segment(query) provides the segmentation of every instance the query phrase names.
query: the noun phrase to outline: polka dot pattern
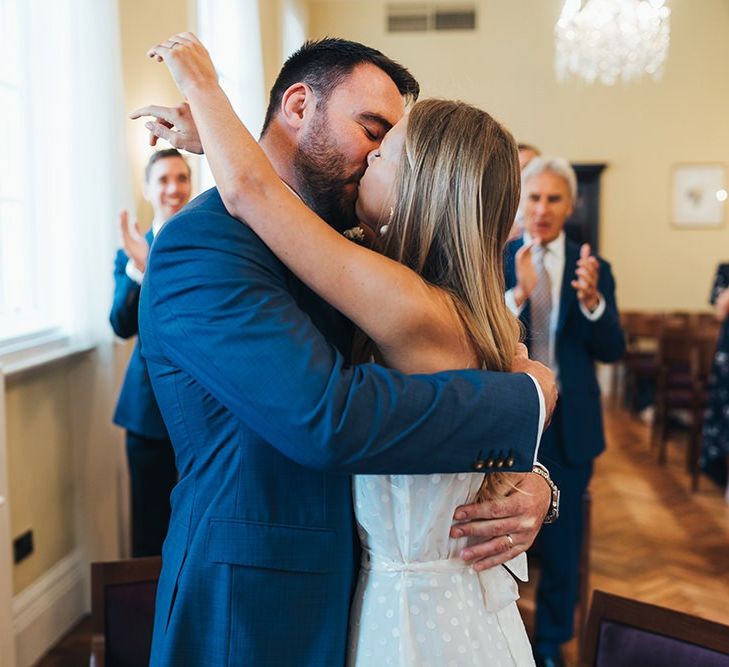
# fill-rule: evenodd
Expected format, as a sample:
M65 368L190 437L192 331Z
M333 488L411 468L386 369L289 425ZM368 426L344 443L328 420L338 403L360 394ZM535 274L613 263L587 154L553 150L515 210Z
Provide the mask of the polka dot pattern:
M350 643L348 663L351 667L378 667L389 664L405 667L477 666L528 667L534 664L529 643L514 600L516 595L504 598L504 587L515 586L509 573L498 567L488 576L480 576L460 561L458 554L468 544L466 539L453 540L449 535L454 510L458 505L473 502L483 479L481 474L460 473L423 476L356 476L353 489L359 535L364 549L363 562L350 620ZM505 599L505 603L494 606L494 599Z

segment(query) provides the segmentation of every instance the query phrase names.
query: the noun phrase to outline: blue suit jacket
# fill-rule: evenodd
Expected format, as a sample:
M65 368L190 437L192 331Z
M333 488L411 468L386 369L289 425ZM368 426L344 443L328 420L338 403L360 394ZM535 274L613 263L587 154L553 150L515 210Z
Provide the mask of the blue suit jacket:
M161 439L169 437L153 392L146 365L140 353L139 344L136 343L129 361L113 418L114 423L139 435L151 438ZM114 275L115 287L110 322L116 335L126 339L138 334L138 310L140 286L126 275L128 257L121 248L116 254ZM147 242L151 245L153 237L151 229L146 235Z
M163 550L163 565L157 597L151 665L341 667L345 664L347 625L358 548L354 529L349 473L419 473L469 471L477 459L513 458L513 471L531 469L539 412L536 389L528 375L468 371L409 377L373 364L351 367L346 362L352 335L351 325L298 281L246 226L229 217L215 189L200 196L166 224L154 241L140 300L140 338L156 394L175 448L180 479L172 494L172 518Z
M566 239L565 262L555 343L555 353L559 368L559 397L556 416L545 434L540 451L540 460L548 465L552 462L580 465L589 463L605 449L600 393L594 366L595 361L610 362L618 360L626 349L615 298L615 285L609 263L598 257L600 267L598 287L606 302L606 309L598 321L592 323L581 312L574 288L570 284L575 277L576 264L579 258L579 245ZM514 259L516 252L523 244L522 238L508 243L506 250L505 274L506 288L511 289L516 283ZM530 307L528 299L519 317L526 328L526 345L530 347Z

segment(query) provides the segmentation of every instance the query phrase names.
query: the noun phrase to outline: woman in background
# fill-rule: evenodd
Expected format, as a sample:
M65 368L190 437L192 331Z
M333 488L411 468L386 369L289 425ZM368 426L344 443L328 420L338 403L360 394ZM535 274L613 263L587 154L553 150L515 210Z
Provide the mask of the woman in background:
M702 468L709 476L720 484L726 486L725 499L729 505L729 482L727 472L729 464L729 264L719 264L710 298L711 304L715 306L717 318L722 324L711 375L709 403L706 413L703 431Z

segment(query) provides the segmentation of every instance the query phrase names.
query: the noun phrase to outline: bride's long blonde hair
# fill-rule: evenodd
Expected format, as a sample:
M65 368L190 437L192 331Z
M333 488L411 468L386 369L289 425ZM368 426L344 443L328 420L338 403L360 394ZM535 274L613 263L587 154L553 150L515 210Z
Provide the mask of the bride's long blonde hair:
M430 99L416 103L410 111L404 148L394 189L394 204L385 234L380 239L382 253L406 265L431 283L447 291L451 296L482 367L497 371L510 371L520 334L520 324L505 305L503 267L504 248L516 214L520 193L520 174L516 143L510 133L486 112L462 102ZM491 497L506 487L504 476L500 473L487 475L482 492Z

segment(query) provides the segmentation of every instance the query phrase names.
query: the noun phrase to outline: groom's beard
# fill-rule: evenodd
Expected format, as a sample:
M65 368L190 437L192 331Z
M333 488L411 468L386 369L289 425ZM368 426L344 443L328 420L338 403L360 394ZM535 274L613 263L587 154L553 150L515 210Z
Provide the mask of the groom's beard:
M298 193L306 204L335 229L342 230L352 227L357 224L354 206L357 194L356 185L364 172L364 168L354 174L346 175L346 158L337 151L335 143L329 137L329 128L325 115L321 114L297 147L294 157L294 168L296 173Z

